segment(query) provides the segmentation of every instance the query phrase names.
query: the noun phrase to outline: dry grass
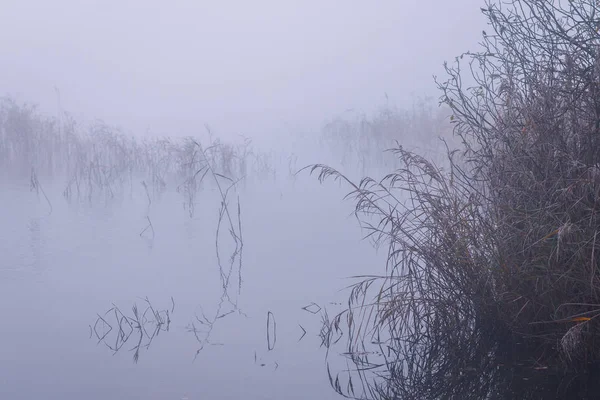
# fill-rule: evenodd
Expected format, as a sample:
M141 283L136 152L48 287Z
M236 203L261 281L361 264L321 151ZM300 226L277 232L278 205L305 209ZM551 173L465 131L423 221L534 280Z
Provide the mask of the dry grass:
M320 164L310 167L320 180L337 179L349 185L361 225L378 244L388 246L388 262L385 274L359 277L350 294L347 310L324 322L325 345L332 345L342 330L349 370L329 377L338 393L355 398L407 399L564 398L597 398L600 391L600 355L599 338L600 293L598 241L600 198L600 104L598 8L596 2L581 0L566 3L517 0L490 4L484 10L493 31L484 34L483 50L458 57L454 66L447 66L448 80L439 83L443 102L452 109L455 136L463 143L459 151L449 151L445 171L426 158L395 146L400 167L380 180L367 178L355 183L338 171ZM476 85L467 88L464 82L470 73Z

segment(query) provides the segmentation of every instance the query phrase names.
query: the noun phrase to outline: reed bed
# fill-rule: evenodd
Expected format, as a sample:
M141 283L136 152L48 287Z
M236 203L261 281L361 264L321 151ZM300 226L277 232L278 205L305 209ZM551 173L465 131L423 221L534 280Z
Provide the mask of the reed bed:
M420 98L414 100L412 108L406 109L396 107L389 104L379 107L378 111L371 115L348 112L340 115L326 122L321 133L321 144L330 149L339 166L346 168L353 167L363 176L371 171L392 170L399 166L398 159L384 151L394 145L396 141L403 141L410 150L416 151L442 164L446 161L446 150L441 138L452 142L452 126L449 120L451 110L447 107L439 108L431 98Z
M112 198L138 188L142 180L152 196L156 196L169 188L178 190L184 196L189 212L193 216L193 200L202 186L202 179L196 179L198 171L205 171L208 166L217 173L235 179L247 178L268 179L273 177L272 156L256 151L249 139L228 143L216 137L207 125L197 137L138 139L100 121L84 126L65 113L59 118L44 116L34 105L20 104L9 98L0 99L0 169L5 177L25 178L29 175L32 180L50 180L63 186L63 195L68 199L79 199ZM209 145L202 145L201 133Z
M327 165L314 165L309 168L321 181L332 179L346 183L350 189L348 197L356 203L356 214L366 235L389 250L385 273L360 276L351 288L347 309L331 318L324 313L323 342L330 351L343 346L339 353L349 360L347 370L329 372L333 388L345 397L365 399L546 399L591 399L600 396L600 325L600 272L598 239L600 198L600 63L597 2L584 0L556 1L515 0L507 2L488 2L482 11L489 21L489 32L484 32L480 51L457 57L454 64L446 66L447 79L437 80L444 104L451 109L455 136L461 145L447 148L447 162L442 166L397 144L391 152L398 158L399 167L381 179L365 178L356 182Z

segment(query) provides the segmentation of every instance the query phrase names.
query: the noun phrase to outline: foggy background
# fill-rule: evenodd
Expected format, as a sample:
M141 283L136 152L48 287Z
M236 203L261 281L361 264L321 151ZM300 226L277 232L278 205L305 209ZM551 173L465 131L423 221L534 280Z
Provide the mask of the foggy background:
M397 106L410 106L413 96L438 96L431 75L442 75L442 63L476 46L484 22L479 9L484 3L479 0L444 1L390 0L369 2L359 1L153 1L48 1L4 0L0 6L0 93L10 95L20 101L33 102L52 114L64 109L80 120L100 119L137 135L147 134L180 136L197 133L206 122L222 136L243 134L259 141L316 128L326 119L347 109L369 112L385 101L385 93Z

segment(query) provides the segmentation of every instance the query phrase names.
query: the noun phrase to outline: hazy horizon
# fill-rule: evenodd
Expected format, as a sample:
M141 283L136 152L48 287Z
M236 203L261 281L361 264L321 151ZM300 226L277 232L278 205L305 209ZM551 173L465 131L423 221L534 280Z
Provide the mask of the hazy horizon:
M460 8L456 3L436 1L425 7L418 1L387 1L372 3L331 1L226 3L181 1L167 3L152 1L92 1L84 2L61 0L52 3L8 0L3 3L0 15L0 50L5 54L0 64L0 96L8 95L20 101L38 104L42 110L51 114L61 109L72 113L76 119L88 121L99 119L138 136L146 134L179 136L195 134L207 123L223 136L245 135L260 140L318 128L323 121L350 109L369 113L387 100L400 107L410 105L413 97L438 96L432 76L443 72L443 62L476 47L484 21L480 11L481 1L463 1Z

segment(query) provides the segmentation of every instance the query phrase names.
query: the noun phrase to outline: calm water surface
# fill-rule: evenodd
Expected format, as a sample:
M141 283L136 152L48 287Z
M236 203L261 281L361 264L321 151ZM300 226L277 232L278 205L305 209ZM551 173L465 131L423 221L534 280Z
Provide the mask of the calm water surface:
M341 201L344 191L334 185L322 186L308 178L284 183L265 182L240 189L244 244L242 275L243 283L237 304L246 316L234 312L216 323L209 344L195 357L200 344L186 328L202 310L207 314L213 313L222 293L215 251L215 231L220 203L214 191L199 192L193 219L182 206L182 195L171 191L154 198L149 209L141 186L116 200L68 201L62 196L60 185L45 184L53 209L51 214L46 199L29 190L28 181L0 183L0 313L3 322L0 332L0 399L338 399L330 387L325 366L325 352L318 337L320 316L303 311L302 307L314 301L334 313L340 307L329 303L343 301L345 293L339 291L351 282L344 278L382 266L380 255L364 240L355 219L351 217L352 203ZM175 303L168 332L161 332L148 347L140 350L138 363L133 363L133 338L116 354L90 335L90 325L114 303L128 315L134 302L141 308L146 295L155 308L172 310L171 296ZM273 312L277 325L275 349L268 352L266 334L267 311ZM154 239L138 236L147 223L147 211L155 230ZM300 342L301 324L308 332Z

